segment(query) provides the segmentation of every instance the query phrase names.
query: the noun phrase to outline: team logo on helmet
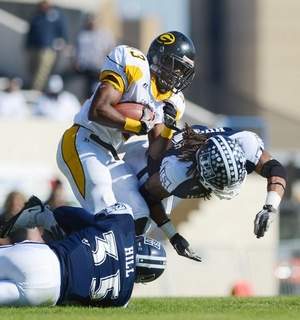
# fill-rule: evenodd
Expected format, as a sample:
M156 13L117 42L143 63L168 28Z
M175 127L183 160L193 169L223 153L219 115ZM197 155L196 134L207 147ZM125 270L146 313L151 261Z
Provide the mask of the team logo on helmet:
M160 35L157 40L158 42L163 44L166 45L170 45L174 43L176 39L174 35L175 34L169 33L165 33L161 35Z

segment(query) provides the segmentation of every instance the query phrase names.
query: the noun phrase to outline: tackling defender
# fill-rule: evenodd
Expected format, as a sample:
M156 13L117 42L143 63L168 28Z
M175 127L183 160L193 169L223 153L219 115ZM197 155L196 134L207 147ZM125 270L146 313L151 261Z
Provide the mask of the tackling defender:
M283 166L265 150L263 142L255 133L248 131L240 131L227 128L208 128L204 126L194 126L190 127L186 125L185 129L174 135L168 151L163 156L158 157L149 151L148 157L152 157L152 167L145 169L147 161L146 156L146 145L142 148L144 141L129 143L128 150L132 151L124 157L140 179L144 182L148 171L150 176L140 189L151 210L150 216L167 235L178 254L199 261L201 260L191 249L188 242L177 232L166 213L161 200L173 195L182 199L195 198L210 199L212 193L221 199L230 199L237 195L248 174L256 172L267 179L267 194L265 203L262 210L256 216L254 222L254 232L257 238L263 237L278 210L286 185L286 172ZM137 230L144 230L147 219L140 219L135 222L139 225ZM130 156L135 152L136 156Z
M151 282L161 275L165 268L166 262L166 255L163 247L158 241L141 236L136 237L131 207L122 203L117 203L93 215L80 208L68 207L60 207L51 212L37 197L31 197L21 212L6 223L0 227L0 237L8 236L10 231L20 228L41 226L50 232L60 230L60 234L65 233L64 239L47 244L26 242L0 247L0 305L27 305L31 306L75 303L100 307L115 307L126 306L131 296L134 282Z
M170 127L185 109L184 97L181 91L191 83L194 75L194 65L195 49L191 40L180 32L172 31L158 36L150 46L147 57L140 51L134 48L123 45L115 47L107 57L102 67L100 75L100 83L92 97L85 102L81 110L75 117L73 126L65 132L58 148L57 157L58 166L67 178L72 188L74 194L81 206L90 212L95 213L123 198L126 189L126 202L132 207L135 218L145 217L149 215L149 209L138 189L138 182L134 174L126 163L119 158L119 150L125 140L123 133L142 135L149 134L150 142L150 149L152 140L159 139L166 145L173 131L162 124L165 123ZM125 117L113 107L121 102L136 102L149 106L155 113L155 119L149 118L149 113L145 113L140 121Z

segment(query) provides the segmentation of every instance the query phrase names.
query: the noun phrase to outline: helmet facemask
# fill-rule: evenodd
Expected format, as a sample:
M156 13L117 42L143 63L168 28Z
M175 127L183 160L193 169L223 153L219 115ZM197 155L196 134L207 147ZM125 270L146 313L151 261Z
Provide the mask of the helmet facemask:
M187 57L181 58L173 54L168 55L162 55L160 59L157 63L151 65L152 72L156 75L158 88L162 92L172 91L173 93L177 93L189 86L192 81L194 77L194 62Z

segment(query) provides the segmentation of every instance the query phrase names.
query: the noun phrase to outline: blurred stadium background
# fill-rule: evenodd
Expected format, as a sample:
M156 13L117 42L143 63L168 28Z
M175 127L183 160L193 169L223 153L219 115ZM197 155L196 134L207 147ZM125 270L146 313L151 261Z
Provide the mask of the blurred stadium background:
M288 169L289 183L285 197L282 203L280 216L263 239L257 240L253 233L253 219L264 203L266 185L263 179L254 175L249 177L241 195L232 201L212 200L208 202L191 200L180 203L174 212L174 219L181 233L186 236L203 258L203 262L198 264L180 257L168 246L168 270L156 284L136 287L135 296L224 296L233 294L233 289L242 290L247 295L300 294L300 110L300 2L296 0L168 0L161 1L154 0L52 0L65 15L68 38L64 48L59 51L51 73L61 75L66 90L76 95L81 102L85 99L82 78L74 71L73 60L77 36L87 15L92 13L96 16L98 25L111 31L117 44L128 44L146 51L152 39L162 31L179 30L191 36L197 48L197 73L193 83L186 93L188 104L184 121L212 126L228 126L253 130L263 137L267 147ZM19 81L20 92L25 98L29 113L26 117L0 117L0 146L1 150L0 167L0 202L4 209L8 194L13 191L19 191L27 197L34 193L45 201L53 196L58 203L75 203L68 186L58 171L55 160L56 147L62 133L71 122L54 120L31 113L41 93L30 88L24 43L30 20L38 1L21 0L17 1L0 0L0 28L1 44L0 67L0 95L7 91L7 83L13 78ZM57 188L57 181L62 181L62 188Z

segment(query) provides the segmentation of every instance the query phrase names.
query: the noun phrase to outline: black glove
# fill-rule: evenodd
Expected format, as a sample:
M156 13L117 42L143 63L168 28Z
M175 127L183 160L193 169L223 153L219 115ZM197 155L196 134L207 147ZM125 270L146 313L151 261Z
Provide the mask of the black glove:
M201 262L201 258L191 250L190 246L187 240L184 238L178 233L176 233L170 240L171 243L178 254L185 257L196 261Z
M177 128L176 127L176 121L177 111L174 106L170 103L169 102L165 102L165 104L163 108L164 114L164 122L165 126L171 129Z
M275 213L276 215L277 210L275 209L270 205L265 205L262 210L258 213L257 214L254 221L254 234L255 234L257 238L259 238L263 237L266 231L268 230L269 226L274 219Z

